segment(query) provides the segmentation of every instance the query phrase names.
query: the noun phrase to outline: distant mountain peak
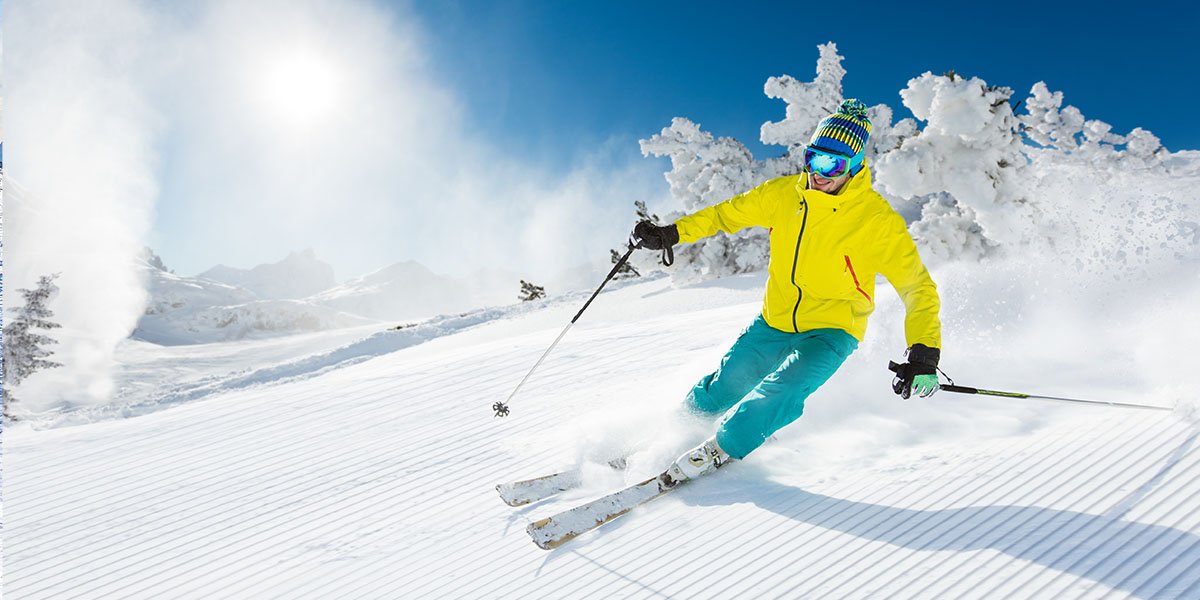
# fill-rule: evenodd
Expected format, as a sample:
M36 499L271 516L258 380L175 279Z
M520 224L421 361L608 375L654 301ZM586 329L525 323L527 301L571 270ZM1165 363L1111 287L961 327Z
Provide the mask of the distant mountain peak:
M258 265L250 269L243 269L222 265L218 265L202 273L198 277L244 288L264 299L295 299L307 297L336 285L333 267L318 258L312 247L290 252L286 257L277 262Z
M315 250L310 247L304 248L306 249L295 251L291 251L288 255L282 262L297 260L316 261L320 262L316 255Z
M347 312L379 319L404 319L421 318L470 308L473 304L472 297L462 282L436 274L419 262L411 260L397 262L350 280L336 287L324 291L310 299L315 302Z

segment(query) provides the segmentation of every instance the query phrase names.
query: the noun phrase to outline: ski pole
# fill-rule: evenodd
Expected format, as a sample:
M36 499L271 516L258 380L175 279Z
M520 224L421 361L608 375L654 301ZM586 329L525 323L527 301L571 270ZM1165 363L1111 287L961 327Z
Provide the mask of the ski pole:
M638 246L631 241L628 250L617 262L604 280L587 301L566 326L554 341L533 366L504 402L497 402L492 405L496 417L506 417L509 413L508 404L524 384L580 317L605 286L616 274L626 262Z
M1007 397L1013 398L1030 399L1088 404L1116 407L1155 410L1172 411L1173 408L1132 403L1128 403L1094 400L1077 399L1031 394L1012 392L988 390L950 384L939 385L941 390L957 393Z
M950 392L965 394L971 394L1013 398L1030 399L1110 406L1114 407L1170 411L1174 408L1140 404L1078 399L1014 392L989 390L956 385L949 376L942 372L950 384L939 384L939 389ZM889 360L889 370L900 375L901 365Z

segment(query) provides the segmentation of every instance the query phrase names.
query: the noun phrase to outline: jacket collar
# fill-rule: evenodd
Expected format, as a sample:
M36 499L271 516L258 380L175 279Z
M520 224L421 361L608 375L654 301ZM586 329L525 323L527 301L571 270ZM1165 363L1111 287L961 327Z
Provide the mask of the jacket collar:
M848 181L836 195L830 194L813 189L808 189L808 178L806 174L801 174L796 185L797 192L803 197L806 202L815 207L838 209L843 205L854 203L863 197L864 193L872 191L872 179L870 169L864 162L862 169Z

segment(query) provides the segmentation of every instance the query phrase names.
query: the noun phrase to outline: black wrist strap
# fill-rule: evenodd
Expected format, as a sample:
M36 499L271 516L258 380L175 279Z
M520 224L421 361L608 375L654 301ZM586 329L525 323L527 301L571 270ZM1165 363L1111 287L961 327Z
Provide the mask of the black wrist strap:
M918 343L910 347L908 351L908 362L925 365L936 369L940 359L940 349L936 348L932 348Z

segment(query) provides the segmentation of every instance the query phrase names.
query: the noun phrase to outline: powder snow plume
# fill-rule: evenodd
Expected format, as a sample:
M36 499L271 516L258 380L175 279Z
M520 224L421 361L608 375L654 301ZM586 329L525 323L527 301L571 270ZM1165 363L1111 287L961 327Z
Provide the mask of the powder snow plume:
M130 3L119 1L102 5L57 2L7 5L5 46L7 165L7 282L10 290L32 287L39 276L60 272L61 294L51 307L61 328L53 359L64 364L49 376L34 376L16 392L24 410L42 410L102 400L112 393L113 348L132 330L144 307L145 295L134 262L148 227L155 195L151 147L158 122L133 81L141 64L141 46L151 27Z

